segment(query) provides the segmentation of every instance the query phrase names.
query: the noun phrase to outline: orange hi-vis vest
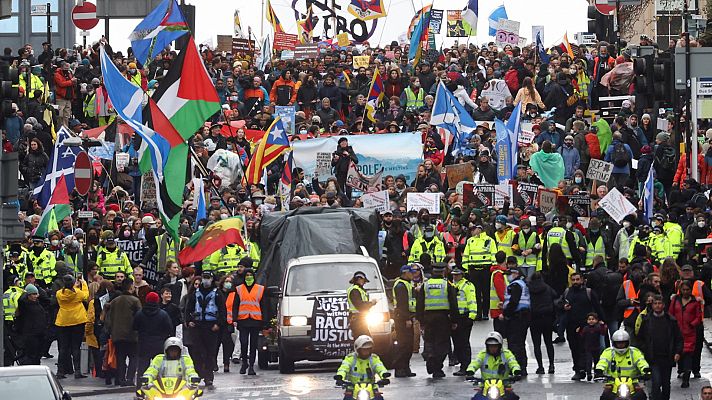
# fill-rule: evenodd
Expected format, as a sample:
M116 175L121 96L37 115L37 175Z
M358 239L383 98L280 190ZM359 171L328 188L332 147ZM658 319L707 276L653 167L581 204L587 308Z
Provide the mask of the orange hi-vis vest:
M625 291L625 295L628 300L638 299L638 293L635 289L633 284L631 280L627 280L623 282L623 286ZM624 318L629 318L634 312L639 310L639 308L631 305L626 308L623 314Z
M235 291L229 293L227 298L226 301L227 321L228 325L232 325L233 321L232 310L236 293Z
M264 286L255 283L252 291L248 291L247 287L244 284L237 287L237 291L240 301L238 312L238 320L250 319L261 321L262 319L262 314L260 304L264 291Z

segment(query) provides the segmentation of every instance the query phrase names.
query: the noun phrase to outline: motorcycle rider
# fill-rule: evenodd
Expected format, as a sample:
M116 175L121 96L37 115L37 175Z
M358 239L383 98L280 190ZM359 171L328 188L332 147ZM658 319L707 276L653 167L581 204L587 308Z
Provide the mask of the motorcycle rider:
M194 367L193 361L189 355L182 355L182 340L176 337L169 337L164 343L164 354L156 355L152 360L149 366L143 374L143 378L148 379L143 386L151 386L154 381L164 378L175 378L180 377L190 384L192 387L196 387L200 379Z
M645 392L635 377L642 375L649 376L651 372L649 365L641 351L637 348L630 345L630 337L627 331L620 329L611 336L612 346L602 352L600 359L595 368L595 379L600 381L606 376L616 379L622 377L632 378L635 389L631 396L631 400L643 400L647 399ZM613 381L609 380L606 384L603 392L600 397L601 400L615 400L617 397Z
M390 376L386 368L378 355L373 353L374 341L370 336L364 335L360 335L354 342L354 347L355 351L344 358L334 378L338 385L343 385L345 381L354 384L369 384L373 385L373 400L384 400L382 396L375 385L377 382L374 376L378 375L381 379L378 383L386 384L390 383L387 377ZM344 394L344 400L354 400L353 388L347 388Z
M479 368L481 371L482 380L495 379L501 380L509 378L518 379L522 374L521 368L512 352L508 349L503 349L503 339L500 333L493 331L487 335L485 342L485 349L480 351L473 359L467 369L468 376L472 376ZM514 393L511 387L506 387L505 392L501 397L502 400L518 400L519 396ZM480 391L473 396L472 400L486 400L486 396Z

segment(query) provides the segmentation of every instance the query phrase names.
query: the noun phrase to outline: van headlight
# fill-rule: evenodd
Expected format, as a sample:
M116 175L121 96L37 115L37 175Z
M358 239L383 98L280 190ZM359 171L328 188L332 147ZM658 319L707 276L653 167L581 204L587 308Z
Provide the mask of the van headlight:
M283 325L286 326L294 326L298 327L305 326L307 325L308 321L306 316L290 316L292 317L285 316L283 319Z
M368 326L372 326L388 321L389 317L388 313L370 311L368 312L367 312L365 316L365 320Z

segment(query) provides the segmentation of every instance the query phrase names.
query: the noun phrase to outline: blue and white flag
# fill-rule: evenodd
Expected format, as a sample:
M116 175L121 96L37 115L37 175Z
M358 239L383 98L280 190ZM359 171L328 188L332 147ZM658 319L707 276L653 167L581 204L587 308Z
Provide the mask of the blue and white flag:
M522 103L520 102L514 109L511 114L505 125L507 129L510 142L511 166L511 174L513 180L516 175L516 172L518 160L518 137L521 130L521 114Z
M496 141L495 149L498 181L502 183L513 178L512 172L514 161L513 163L512 141L509 133L510 131L503 121L495 117Z
M503 4L498 7L490 14L488 18L489 26L489 36L495 36L497 31L499 19L508 19L507 13L504 4Z
M548 64L550 60L550 56L546 53L541 37L541 33L537 31L536 42L536 46L538 54L542 64Z
M181 11L176 0L164 0L139 23L129 37L133 51L137 60L142 64L146 65L158 55L172 42L189 32L189 28Z
M271 62L272 54L272 42L268 34L265 38L261 49L260 56L257 60L257 64L260 70L265 70L266 65Z
M205 195L205 190L204 183L202 178L193 178L193 205L196 210L196 216L194 229L197 229L197 225L200 220L207 218L207 209Z
M45 174L38 185L33 191L33 196L37 198L41 206L45 208L55 190L60 179L63 175L69 194L75 188L74 177L74 166L77 154L81 151L81 147L70 147L63 144L64 140L74 136L66 127L62 126L57 133L57 138L52 155L49 160Z
M479 13L478 8L478 0L469 0L467 6L463 11L461 15L463 21L467 23L471 28L470 36L476 35L477 30L478 14Z
M654 169L651 164L644 186L644 200L643 204L644 208L644 219L647 224L652 218L654 214Z
M465 134L476 130L477 125L470 115L449 90L445 87L444 83L440 81L437 88L430 121L430 124L447 130L454 136L453 147L453 154L459 153L459 149L464 145Z

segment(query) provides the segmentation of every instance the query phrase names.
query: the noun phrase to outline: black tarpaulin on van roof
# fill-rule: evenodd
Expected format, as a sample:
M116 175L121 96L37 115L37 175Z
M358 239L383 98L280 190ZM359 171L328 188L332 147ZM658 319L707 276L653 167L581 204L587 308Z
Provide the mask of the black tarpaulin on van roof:
M283 272L290 259L304 256L330 254L361 254L360 246L364 246L372 257L378 255L378 242L379 220L375 211L368 209L313 207L303 207L289 212L273 212L264 216L261 224L260 237L261 259L256 278L258 283L267 286L280 286L282 282ZM349 282L344 282L345 288Z

